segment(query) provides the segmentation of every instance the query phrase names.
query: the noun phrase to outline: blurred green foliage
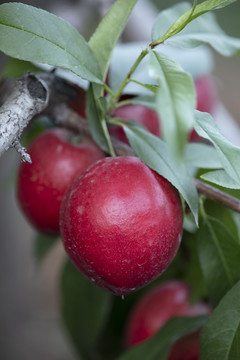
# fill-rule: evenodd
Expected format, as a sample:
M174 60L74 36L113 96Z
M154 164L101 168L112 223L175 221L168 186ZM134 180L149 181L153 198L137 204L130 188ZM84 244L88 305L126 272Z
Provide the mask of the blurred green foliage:
M236 1L236 2L222 9L218 10L214 12L217 18L219 23L225 32L229 35L236 37L240 37L239 15L240 13L240 1ZM175 4L179 3L182 1L170 0L152 0L153 3L161 10L168 8ZM198 1L199 4L203 1Z

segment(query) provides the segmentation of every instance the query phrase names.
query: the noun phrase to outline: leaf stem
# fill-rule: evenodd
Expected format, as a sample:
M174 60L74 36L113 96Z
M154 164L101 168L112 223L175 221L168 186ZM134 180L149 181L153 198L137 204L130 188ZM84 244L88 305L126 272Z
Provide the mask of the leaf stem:
M105 83L104 82L104 86L103 84L105 90L107 90L105 91L113 97L115 96L115 95L110 87Z
M112 157L116 157L116 154L113 147L109 133L105 118L104 117L104 110L100 101L97 98L97 102L100 110L102 114L101 115L100 121L103 132L108 146L109 153Z
M114 108L115 105L122 93L126 85L131 81L132 81L131 77L140 63L143 59L148 53L148 48L147 48L143 50L142 51L132 66L130 70L125 78L121 84L113 97L112 97L110 106L110 110Z
M176 25L178 21L178 20L174 23L162 37L154 41L149 45L151 49L152 49L161 44L166 40L171 37L175 35L184 29L188 23L190 23L193 19L193 14L196 8L197 4L197 0L194 0L192 8L191 7L189 15L183 23L178 26L174 27L174 25Z

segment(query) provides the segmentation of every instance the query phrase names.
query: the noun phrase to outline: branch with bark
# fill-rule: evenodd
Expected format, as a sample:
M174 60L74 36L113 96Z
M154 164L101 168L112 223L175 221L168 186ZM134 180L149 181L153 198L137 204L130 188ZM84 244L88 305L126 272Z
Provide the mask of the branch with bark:
M38 114L43 113L47 114L55 124L55 125L66 128L78 134L83 134L86 136L91 137L87 121L67 106L67 101L74 98L77 94L76 89L65 81L55 76L54 73L41 73L37 74L27 74L15 83L0 110L0 156L10 147L14 146L17 151L21 154L22 160L31 162L31 159L19 142L22 132L32 118ZM193 179L196 187L199 193L220 203L237 212L240 212L240 201L237 199L197 179ZM134 156L133 150L126 144L112 137L111 138L114 149L118 156Z
M13 87L11 86L10 94L4 102L0 109L0 156L11 147L14 147L20 154L23 161L31 162L30 156L26 152L19 142L22 132L32 118L41 112L47 107L49 98L49 90L47 85L43 79L37 75L31 74L26 74L21 79L17 80Z

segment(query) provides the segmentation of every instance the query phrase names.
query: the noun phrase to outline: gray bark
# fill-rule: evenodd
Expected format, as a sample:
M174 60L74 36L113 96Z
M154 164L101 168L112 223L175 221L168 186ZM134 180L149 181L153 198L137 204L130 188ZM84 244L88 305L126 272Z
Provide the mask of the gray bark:
M26 152L24 148L20 145L19 140L23 130L34 116L42 112L47 107L49 98L49 92L48 87L44 80L42 80L40 76L30 73L23 76L21 79L17 80L10 94L0 109L0 156L11 147L15 147L20 154L23 161L31 162L30 156Z

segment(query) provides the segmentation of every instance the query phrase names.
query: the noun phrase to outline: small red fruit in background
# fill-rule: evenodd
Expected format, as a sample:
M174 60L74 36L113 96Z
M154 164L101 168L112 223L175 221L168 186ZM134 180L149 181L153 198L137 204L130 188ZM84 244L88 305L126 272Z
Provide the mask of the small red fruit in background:
M77 94L76 98L68 102L68 106L75 111L81 116L84 118L86 118L86 91L80 87L76 85L75 88Z
M213 78L209 75L205 75L194 80L196 90L197 100L197 110L204 112L207 112L213 115L217 100L216 87L214 83Z
M178 192L168 181L145 165L139 158L125 157L107 158L100 160L91 166L74 181L66 193L61 207L60 224L63 243L70 258L79 270L87 277L101 287L112 292L117 295L123 295L144 286L162 273L172 261L178 249L181 240L183 215L181 202Z
M211 308L206 304L202 302L199 302L192 306L189 301L189 288L183 283L179 281L170 281L159 284L143 295L143 296L135 306L131 312L126 324L125 335L125 343L128 348L138 344L152 336L163 327L166 322L173 317L178 316L194 316L212 313L211 312ZM173 345L167 360L198 360L199 356L199 342L200 330L189 335L183 337L176 341Z
M206 112L211 114L212 116L214 115L214 111L216 107L217 102L217 98L216 87L212 78L210 75L206 75L195 79L194 83L196 91L197 103L196 109L202 112ZM189 138L189 142L201 142L206 141L198 135L194 129L190 132Z
M17 197L21 208L30 222L37 230L50 234L59 234L59 213L62 200L67 188L76 176L86 169L91 164L104 156L103 152L90 140L84 140L78 145L74 145L68 142L69 132L63 129L51 129L41 134L33 141L28 150L32 160L32 164L26 163L21 164L19 169L17 183Z
M120 118L134 120L145 127L149 132L156 136L160 136L160 127L159 123L158 114L154 111L150 109L143 105L137 104L130 104L119 107L115 110L113 115ZM128 143L128 141L123 129L119 126L115 126L110 129L110 134L123 142Z

